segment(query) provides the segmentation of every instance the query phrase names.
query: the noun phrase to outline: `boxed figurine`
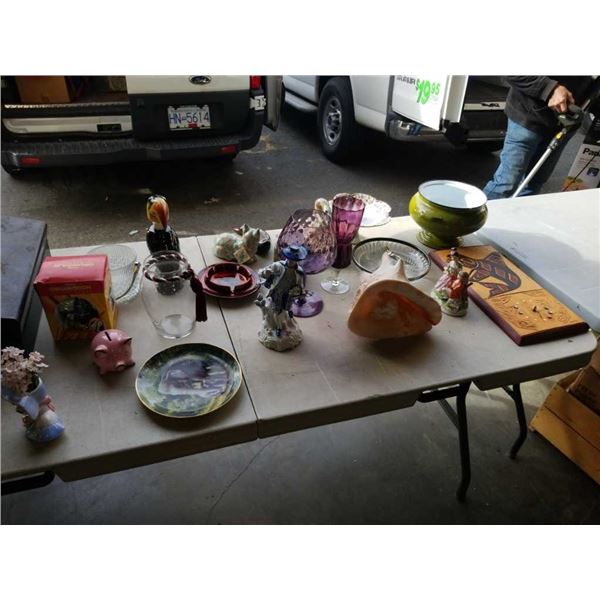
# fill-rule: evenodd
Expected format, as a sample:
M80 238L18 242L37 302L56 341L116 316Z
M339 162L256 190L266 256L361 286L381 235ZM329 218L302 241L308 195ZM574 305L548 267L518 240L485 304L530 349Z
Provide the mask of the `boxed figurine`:
M72 340L93 338L100 330L116 328L116 307L111 297L111 279L107 255L85 255L83 256L54 256L46 257L35 280L34 286L42 303L54 340Z

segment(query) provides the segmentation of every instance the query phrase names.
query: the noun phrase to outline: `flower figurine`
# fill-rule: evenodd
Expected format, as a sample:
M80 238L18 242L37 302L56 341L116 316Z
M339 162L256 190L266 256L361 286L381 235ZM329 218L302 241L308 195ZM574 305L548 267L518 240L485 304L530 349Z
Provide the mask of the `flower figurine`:
M34 350L25 358L24 350L13 347L5 347L1 352L2 397L15 405L18 412L24 415L23 422L26 428L26 437L35 442L48 442L61 436L64 432L64 425L56 413L51 398L48 394L40 376L41 371L48 366L43 361L44 356Z

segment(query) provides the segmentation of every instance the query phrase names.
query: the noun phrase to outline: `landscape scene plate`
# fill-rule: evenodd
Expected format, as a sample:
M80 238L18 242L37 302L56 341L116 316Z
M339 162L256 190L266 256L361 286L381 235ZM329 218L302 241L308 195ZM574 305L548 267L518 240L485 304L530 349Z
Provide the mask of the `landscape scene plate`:
M242 379L241 368L235 357L223 349L209 344L197 343L176 345L161 351L150 358L141 368L136 379L136 392L141 402L150 410L164 416L179 418L195 417L215 411L227 403L238 392Z

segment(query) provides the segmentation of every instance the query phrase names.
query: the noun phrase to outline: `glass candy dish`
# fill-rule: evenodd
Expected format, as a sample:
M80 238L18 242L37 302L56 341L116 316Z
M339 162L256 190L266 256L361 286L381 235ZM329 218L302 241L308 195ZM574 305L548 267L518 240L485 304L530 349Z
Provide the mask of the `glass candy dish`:
M355 265L362 270L371 273L378 269L381 263L382 257L386 251L390 251L394 256L403 261L407 278L410 281L414 281L423 277L429 272L431 264L428 256L418 248L410 243L392 238L371 238L363 241L355 245L352 254L352 259Z

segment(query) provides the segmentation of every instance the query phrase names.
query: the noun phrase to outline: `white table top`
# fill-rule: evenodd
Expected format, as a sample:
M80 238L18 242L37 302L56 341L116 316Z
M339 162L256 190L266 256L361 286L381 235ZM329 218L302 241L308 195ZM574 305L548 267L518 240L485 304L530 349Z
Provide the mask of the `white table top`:
M244 372L249 391L258 417L258 430L261 437L413 405L422 391L450 385L465 380L473 380L480 389L490 389L504 385L535 379L577 368L587 363L595 347L595 337L590 333L520 348L472 302L465 318L455 318L444 315L442 322L423 336L375 343L351 334L346 325L346 317L360 278L359 270L352 265L343 271L344 278L352 283L352 289L347 295L335 296L322 292L326 307L319 316L297 320L304 334L303 342L290 352L280 353L265 348L259 343L257 334L261 324L261 312L251 301L222 303L223 314ZM384 227L361 229L361 237L395 237L416 244L416 226L409 217L394 219ZM207 265L218 261L212 252L214 236L204 236L198 239ZM414 285L429 293L441 271L433 265L430 273ZM319 282L328 272L307 277L308 287L320 291ZM252 266L257 269L269 263L269 259L262 258ZM270 232L274 244L278 232Z
M299 320L305 337L301 345L287 354L265 349L257 340L262 315L251 299L238 303L207 299L209 318L182 342L207 342L234 352L241 362L246 384L224 408L196 419L182 420L156 416L141 405L134 390L135 375L146 359L174 342L158 337L139 299L121 307L118 325L132 335L136 366L121 373L101 377L92 362L88 342L53 342L43 316L36 345L51 366L43 378L67 429L64 437L38 449L25 438L18 413L6 402L2 402L2 478L12 478L51 469L67 481L143 465L280 433L414 405L420 392L471 379L483 390L575 369L587 363L597 343L591 333L520 348L472 303L466 318L445 317L431 332L414 338L374 343L355 336L346 328L346 316L354 292L341 296L325 295L325 310L317 317ZM416 227L409 218L397 218L384 227L360 230L361 236L394 236L416 244ZM195 239L182 239L182 250L197 270L205 264ZM219 261L212 254L213 236L197 238L208 265ZM429 275L415 284L429 293L440 272L434 265ZM343 272L356 290L360 274L353 265ZM146 253L145 243L130 244L142 259ZM322 274L308 277L309 286L318 289ZM85 253L89 248L61 250L57 254ZM253 267L257 269L271 261L260 259Z
M489 214L486 224L476 235L483 243L490 243L500 250L528 274L580 316L595 330L600 331L600 189L594 189L516 198L488 202Z
M156 332L139 296L129 304L119 305L118 326L133 336L133 355L136 365L122 372L100 376L93 362L88 342L54 342L49 331L46 318L42 315L36 349L44 354L49 367L43 376L45 384L65 425L65 433L61 438L39 448L26 439L20 416L8 402L2 400L2 478L12 478L49 469L67 481L152 463L229 445L257 439L256 417L245 384L228 404L213 413L193 419L174 419L156 415L140 404L135 391L135 379L138 371L146 360L160 350L173 345L174 341L161 338ZM196 324L193 334L183 339L182 343L198 342L209 343L233 351L219 308L212 305L208 307L208 321ZM197 243L193 237L181 240L182 251L196 270L204 266ZM145 243L129 243L141 259L148 254ZM52 254L85 254L90 248L57 251Z

